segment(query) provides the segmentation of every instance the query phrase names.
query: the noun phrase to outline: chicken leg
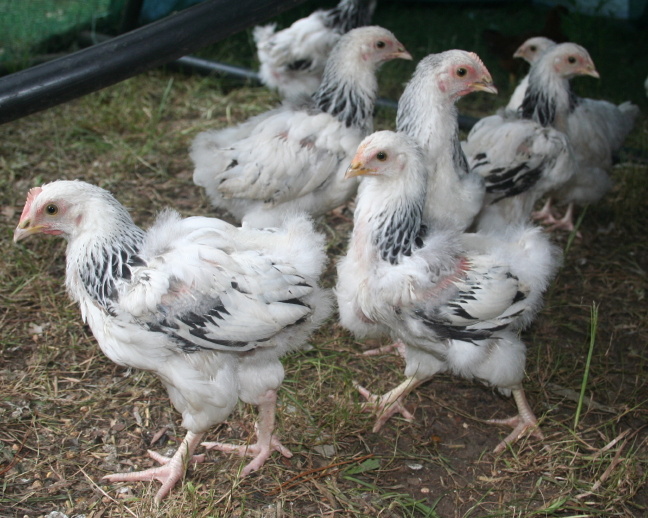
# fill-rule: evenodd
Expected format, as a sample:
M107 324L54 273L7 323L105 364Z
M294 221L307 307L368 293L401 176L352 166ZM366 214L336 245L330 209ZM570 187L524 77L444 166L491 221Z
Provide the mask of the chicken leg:
M559 229L565 230L569 232L573 231L575 227L573 221L574 203L569 203L568 207L563 217L558 220L550 221L547 223L554 223L546 230L551 231Z
M540 221L541 224L548 225L547 231L561 230L565 230L569 232L573 231L575 227L573 221L574 204L570 202L564 215L558 220L551 208L552 199L549 197L546 203L540 211L531 213L533 218ZM576 233L579 238L581 233Z
M510 444L517 441L521 437L529 430L531 435L541 440L545 438L538 427L538 423L537 419L529 405L525 395L524 390L520 387L511 391L518 408L518 415L507 419L495 419L487 421L492 424L500 424L513 427L514 429L505 439L500 442L494 450L494 453L500 453Z
M150 481L155 479L162 482L162 486L159 490L155 497L155 501L158 503L163 499L183 476L186 470L190 458L193 463L199 463L204 461L204 455L192 456L204 433L197 434L189 431L178 448L175 454L170 458L151 451L147 452L156 461L163 465L138 472L122 473L107 475L102 478L111 482Z
M268 390L265 395L261 397L258 406L259 415L255 430L257 437L257 443L250 445L237 446L216 442L206 442L201 444L208 449L214 449L229 453L234 453L240 456L250 456L254 457L252 461L244 467L241 473L243 477L260 468L266 461L274 450L280 452L284 457L289 458L293 456L291 452L283 446L277 437L272 433L275 426L275 414L277 395L276 390Z
M394 413L401 413L406 420L411 421L415 418L405 407L403 402L409 393L421 384L428 380L426 379L418 379L412 375L395 388L381 396L374 395L355 382L355 387L367 401L362 405L362 410L372 412L378 416L378 418L372 430L376 434Z
M531 214L532 218L541 222L542 223L554 223L556 220L554 215L552 211L552 198L553 197L549 196L546 202L540 211L536 211Z

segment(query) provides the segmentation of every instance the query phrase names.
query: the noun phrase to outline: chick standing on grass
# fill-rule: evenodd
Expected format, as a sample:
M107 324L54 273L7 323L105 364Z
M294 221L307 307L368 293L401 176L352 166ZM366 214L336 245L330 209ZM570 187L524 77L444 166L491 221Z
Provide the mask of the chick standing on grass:
M310 333L320 325L330 313L329 294L316 284L326 261L323 236L314 232L311 222L304 216L287 217L282 228L263 230L236 227L214 218L194 217L183 219L171 209L160 214L152 228L145 232L138 228L122 205L106 190L80 181L59 181L31 189L13 238L16 242L35 233L59 235L67 239L66 286L70 297L79 304L83 320L88 323L103 352L115 363L156 373L166 388L173 405L183 416L182 425L189 431L172 458L149 452L162 466L140 472L107 475L109 481L158 480L163 483L155 498L160 502L183 476L189 462L202 462L203 456L192 456L207 429L226 420L239 399L259 407L257 442L247 447L205 442L207 447L254 457L242 472L243 476L261 467L274 450L287 457L293 456L273 433L277 392L285 375L279 358L303 345Z
M288 103L268 114L263 114L244 124L245 132L231 129L199 133L192 145L191 157L195 164L194 183L205 188L208 196L215 207L228 210L238 219L258 227L277 225L286 214L296 210L319 216L346 203L357 191L357 181L344 182L345 169L362 138L372 130L374 103L377 91L376 69L383 63L396 58L411 59L410 55L392 33L380 27L365 27L351 30L341 38L328 59L322 84L312 98L302 104ZM230 140L232 135L245 137L237 141Z
M531 322L542 303L542 295L557 269L559 253L537 228L514 227L496 237L485 233L463 234L442 222L424 219L428 170L434 166L413 140L404 134L382 131L369 136L361 144L346 177L363 177L357 198L353 230L347 254L338 264L337 295L341 324L360 338L387 332L405 344L406 381L380 397L357 385L358 389L367 400L363 407L379 416L373 429L376 433L393 414L399 412L410 421L413 417L403 404L411 390L445 370L467 378L475 378L495 387L504 394L513 394L519 413L511 419L491 422L513 426L514 430L495 448L497 453L528 431L542 439L534 414L526 400L523 388L525 347L516 333Z
M439 221L460 231L467 230L480 210L485 193L484 181L480 175L469 171L459 138L458 113L456 103L460 98L472 92L481 91L489 93L497 93L488 70L476 54L460 50L450 50L442 53L429 55L419 62L399 101L397 117L397 129L415 140L435 167L429 170L428 187L423 218ZM402 356L404 345L399 341L393 344L365 351L365 355L376 355L396 349Z

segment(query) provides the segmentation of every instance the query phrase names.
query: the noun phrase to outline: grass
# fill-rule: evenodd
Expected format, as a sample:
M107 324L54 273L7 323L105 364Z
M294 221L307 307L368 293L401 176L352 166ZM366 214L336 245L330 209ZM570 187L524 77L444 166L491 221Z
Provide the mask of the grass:
M237 83L154 71L51 110L0 127L0 238L5 252L0 259L0 473L0 516L37 517L56 511L89 518L169 516L208 517L552 517L631 517L648 515L647 464L648 303L646 299L648 262L647 167L641 158L648 148L648 122L642 117L626 145L633 150L614 169L615 188L601 203L589 207L580 224L581 238L558 235L555 241L568 250L563 267L547 295L545 308L523 337L528 346L526 390L546 437L543 442L525 438L499 456L491 453L504 430L485 424L486 419L513 414L515 405L480 384L441 374L408 397L408 405L417 417L413 424L394 417L380 434L371 433L373 418L360 412L354 380L378 393L402 381L402 361L393 357L363 358L360 351L376 343L358 343L332 320L311 339L312 347L285 359L286 379L280 394L278 433L295 455L290 461L275 455L259 472L240 480L241 459L210 452L207 463L189 469L183 487L177 487L158 509L153 502L157 483L105 484L100 477L117 470L148 467L147 447L166 454L185 433L162 385L151 375L115 366L103 356L64 290L64 242L53 238L32 239L17 247L11 241L28 188L48 181L78 178L109 188L132 212L137 223L146 228L160 209L171 205L187 216L213 214L203 194L191 181L192 167L186 150L197 132L236 123L275 105L276 97L260 88L233 88ZM454 30L447 26L454 18L465 30L454 29L457 45L480 44L474 32L487 22L510 28L512 7L503 7L504 17L496 18L495 9L439 7L381 2L377 22L394 19L394 31L417 58L451 44ZM327 236L330 263L323 282L334 285L334 259L344 253L351 222L330 215L318 223ZM241 404L225 423L209 432L209 440L246 441L252 432L254 409ZM383 94L395 98L411 70L388 64L382 69ZM460 103L462 111L478 115L490 113L505 97L470 96ZM613 91L609 98L634 100L647 114L645 99L629 80L627 92ZM381 111L376 127L392 129L394 113ZM410 12L411 31L402 29L403 10ZM237 40L223 43L224 56L237 48ZM426 35L425 13L437 19ZM520 27L535 20L529 13L519 19ZM636 65L636 84L648 69ZM166 426L166 431L152 447L151 439ZM619 25L599 31L612 34Z

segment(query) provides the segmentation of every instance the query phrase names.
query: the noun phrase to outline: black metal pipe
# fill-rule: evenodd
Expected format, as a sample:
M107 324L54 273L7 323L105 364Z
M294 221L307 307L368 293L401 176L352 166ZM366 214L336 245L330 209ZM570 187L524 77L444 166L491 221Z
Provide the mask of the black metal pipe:
M194 56L184 56L168 64L181 70L188 70L205 76L217 74L223 74L243 79L254 85L260 85L261 81L258 73L252 70L242 67L205 59ZM104 42L112 37L103 34L91 33L85 31L80 34L79 38L81 45L92 45L100 42ZM465 115L458 115L458 123L461 130L470 131L478 120L477 118ZM397 110L398 106L398 102L394 100L386 98L378 98L376 101L376 106L390 109Z
M40 111L111 85L143 72L172 61L265 20L301 3L306 0L209 0L168 17L110 40L59 59L42 64L0 79L0 124Z

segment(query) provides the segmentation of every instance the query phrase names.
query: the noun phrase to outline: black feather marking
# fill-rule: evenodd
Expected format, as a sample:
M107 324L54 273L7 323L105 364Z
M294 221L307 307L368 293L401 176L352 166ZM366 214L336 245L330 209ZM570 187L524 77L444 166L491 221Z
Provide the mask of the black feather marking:
M354 28L369 25L375 4L375 0L360 0L348 1L342 0L336 7L326 12L323 22L326 27L335 31L340 34L344 34Z
M135 226L135 231L122 237L125 241L109 244L92 252L92 260L85 264L80 265L79 271L81 279L89 295L95 302L112 316L116 316L116 312L113 306L118 299L118 292L115 284L121 280L128 281L132 279L132 268L145 265L144 261L137 255L144 234Z
M312 65L312 60L304 59L300 60L297 60L288 64L286 69L293 71L297 71L297 70L301 71L309 69Z
M373 108L374 100L361 92L355 84L351 84L341 81L337 78L333 77L328 77L326 74L319 88L313 97L317 107L321 110L335 117L348 127L365 127L371 119L373 112Z
M244 294L250 294L250 292L240 287L241 286L237 283L239 282L232 281L231 284L232 288L237 291Z
M552 97L538 85L532 82L527 90L521 106L521 114L522 118L536 121L541 125L545 127L554 124L556 113L556 100Z
M466 156L462 149L460 141L458 131L454 137L452 142L453 146L453 162L455 166L455 170L461 171L466 176L469 172L469 168Z
M225 307L221 304L220 304L209 310L208 314L221 320L225 318L223 315L230 315L230 314Z
M457 340L472 343L477 346L480 345L476 342L487 340L491 338L493 333L493 329L470 329L466 326L453 326L444 320L425 313L422 309L417 309L414 313L423 323L427 327L435 334L438 339L445 340Z
M494 169L485 177L487 193L495 193L502 195L495 199L490 204L497 203L503 199L517 195L527 191L537 184L541 177L545 167L544 159L535 169L528 169L528 163L525 162L517 166L502 172L503 168L498 168Z
M465 308L458 304L449 304L448 306L452 308L454 314L463 318L470 320L477 320L474 316L467 312Z
M569 93L569 112L572 113L578 105L582 103L582 98L578 97L574 92L570 90Z
M293 299L287 299L279 301L279 302L283 303L296 305L306 307L308 307L308 305L299 299L295 298L291 298Z
M526 299L526 295L522 292L518 290L513 300L513 304L523 300Z
M382 260L389 261L392 265L400 263L401 255L410 256L413 250L422 246L428 229L422 222L423 199L406 202L397 206L394 210L384 211L377 216L381 221L373 235L373 243L378 249Z

